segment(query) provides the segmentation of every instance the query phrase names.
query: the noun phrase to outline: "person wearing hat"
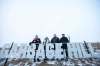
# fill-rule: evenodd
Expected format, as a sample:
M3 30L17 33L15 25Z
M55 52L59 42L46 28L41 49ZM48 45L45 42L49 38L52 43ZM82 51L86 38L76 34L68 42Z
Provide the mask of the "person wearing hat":
M39 45L41 42L40 37L39 39L38 35L35 35L35 37L32 42L29 43L30 46L33 42L34 43L36 44L36 49L34 50L38 50Z
M46 55L46 44L50 43L50 41L48 37L45 37L43 43L44 47L44 51L45 57L44 61L48 59Z
M62 34L62 37L60 39L60 43L62 43L61 49L62 47L63 51L64 49L66 54L66 60L68 57L68 50L67 43L69 43L69 41L67 37L65 37L65 34Z
M59 43L59 39L55 33L52 39L51 38L51 43Z
M55 43L59 43L59 39L56 35L55 33L52 39L51 38L51 43L53 43L54 47L54 51L56 48Z

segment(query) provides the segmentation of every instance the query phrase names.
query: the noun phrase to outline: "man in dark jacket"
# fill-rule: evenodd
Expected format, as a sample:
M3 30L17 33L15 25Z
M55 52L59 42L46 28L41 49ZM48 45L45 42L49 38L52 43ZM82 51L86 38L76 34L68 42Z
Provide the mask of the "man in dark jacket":
M59 39L56 35L55 33L54 36L51 40L51 43L59 43Z
M62 34L62 36L60 40L60 44L61 42L62 44L61 48L64 50L65 50L66 56L66 60L68 57L68 52L67 43L69 43L69 41L67 37L65 37L65 34Z
M55 33L54 36L51 40L51 44L52 42L54 45L54 51L56 49L55 46L55 43L59 43L59 39L56 35Z
M40 38L38 38L38 35L36 35L32 42L28 43L31 45L33 43L37 44L36 45L36 49L34 50L38 50L39 45L41 42Z

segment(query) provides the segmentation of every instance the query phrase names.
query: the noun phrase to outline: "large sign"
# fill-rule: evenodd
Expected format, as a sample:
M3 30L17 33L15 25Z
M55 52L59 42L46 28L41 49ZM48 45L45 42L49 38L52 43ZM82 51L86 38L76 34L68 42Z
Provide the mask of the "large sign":
M47 43L46 46L43 44L39 44L38 50L34 50L36 49L36 44L32 44L31 46L28 44L21 44L19 45L14 43L12 48L9 54L8 55L8 50L5 50L6 47L2 49L2 52L0 49L0 57L3 58L32 58L42 60L46 58L51 59L62 59L66 58L66 53L68 53L68 58L72 58L70 59L77 58L88 58L93 57L94 51L93 53L93 49L91 45L92 44L86 43L87 44L83 43L67 43L67 50L69 51L66 51L61 48L62 44L63 43L57 43L56 42L55 47L54 49L54 44L50 43Z

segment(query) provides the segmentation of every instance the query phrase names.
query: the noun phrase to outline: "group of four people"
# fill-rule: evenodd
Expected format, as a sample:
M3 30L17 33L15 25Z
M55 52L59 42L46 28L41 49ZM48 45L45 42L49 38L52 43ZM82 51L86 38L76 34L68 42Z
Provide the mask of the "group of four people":
M62 36L59 40L59 36L58 38L56 35L55 33L53 37L51 40L50 42L48 36L47 38L46 36L45 40L48 40L49 42L54 43L68 43L69 41L67 37L65 37L65 34L62 34ZM30 44L35 43L41 43L41 40L38 36L37 34L31 43L30 41Z
M68 56L68 52L67 43L69 43L69 41L67 37L66 38L65 34L62 34L62 37L60 38L55 35L57 34L54 34L53 39L52 37L51 42L48 37L46 37L44 43L45 41L45 46L47 42L53 43L54 47L54 51L56 48L55 47L55 43L62 43L61 49L62 47L63 51L64 49L66 54L66 59ZM39 44L41 43L41 39L37 36L39 35L36 35L32 42L29 43L30 46L33 42L34 43L36 44L36 49L34 50L38 50Z

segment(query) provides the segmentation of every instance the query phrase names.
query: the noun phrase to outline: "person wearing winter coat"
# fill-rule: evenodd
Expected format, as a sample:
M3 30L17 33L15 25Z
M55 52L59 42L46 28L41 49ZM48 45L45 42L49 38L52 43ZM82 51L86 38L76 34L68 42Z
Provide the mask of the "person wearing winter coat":
M56 49L55 44L55 43L59 43L59 39L56 35L55 33L54 36L51 40L51 44L52 42L54 46L54 51Z
M48 37L45 37L43 41L43 45L45 43L50 43L50 41Z
M55 33L54 36L51 40L51 43L59 43L59 39L56 35Z
M33 42L34 43L36 44L36 49L34 50L38 50L39 45L41 42L40 37L39 39L38 35L36 35L32 42L29 43L30 46Z
M60 43L62 43L61 49L62 47L63 51L64 49L66 54L66 60L68 57L68 50L67 43L69 43L69 41L67 37L65 37L65 34L62 34L62 37L60 39Z
M47 55L46 50L46 46L49 42L50 44L50 41L48 37L45 37L43 42L44 48L45 60L47 59L47 56L46 53Z

